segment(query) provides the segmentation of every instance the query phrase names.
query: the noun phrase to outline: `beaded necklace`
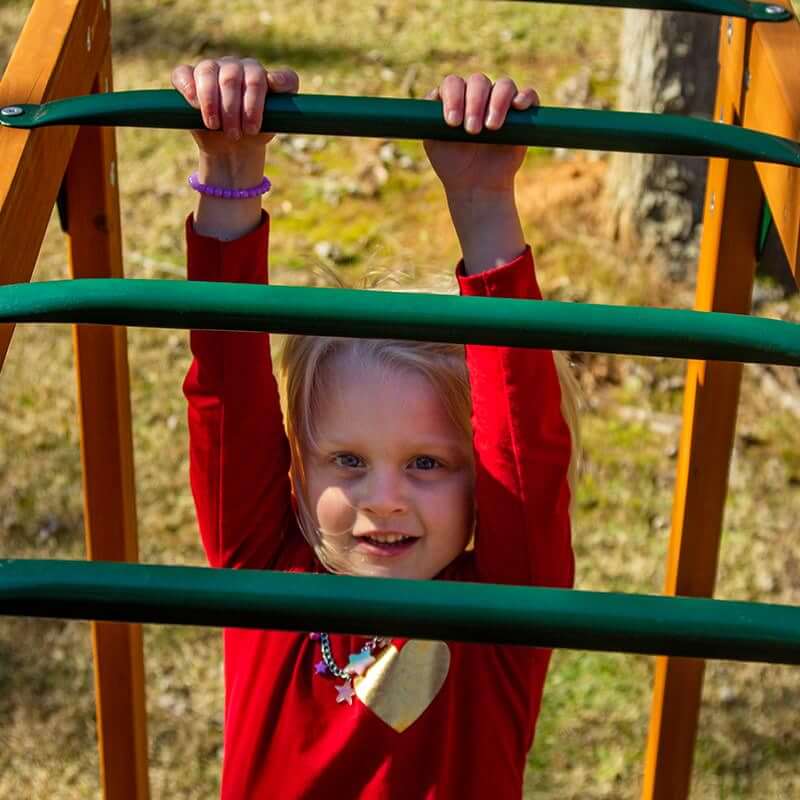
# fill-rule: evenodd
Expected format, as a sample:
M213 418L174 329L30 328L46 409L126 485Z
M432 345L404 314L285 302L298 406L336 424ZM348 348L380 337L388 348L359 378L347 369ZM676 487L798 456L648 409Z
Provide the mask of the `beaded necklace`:
M337 692L336 702L351 705L355 693L352 683L354 675L363 675L366 669L377 660L372 654L376 649L388 646L392 642L388 638L376 636L368 640L359 652L350 654L348 663L343 669L338 665L332 655L329 634L322 632L310 633L310 638L315 641L320 640L322 660L317 662L314 667L316 675L321 676L331 675L345 682L340 685L335 685Z

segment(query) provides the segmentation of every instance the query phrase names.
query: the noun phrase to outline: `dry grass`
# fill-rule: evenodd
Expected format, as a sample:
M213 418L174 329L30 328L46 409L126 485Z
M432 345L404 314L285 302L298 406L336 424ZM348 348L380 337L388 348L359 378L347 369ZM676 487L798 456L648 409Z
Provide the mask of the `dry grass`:
M422 3L295 0L281 5L234 0L215 13L186 0L115 0L113 30L117 89L165 87L173 64L234 52L297 66L307 90L331 93L422 95L446 69L528 75L546 100L564 78L590 63L598 92L613 92L618 11L437 0ZM293 138L274 146L269 171L276 187L268 203L274 219L272 259L278 282L311 283L320 243L330 243L343 271L401 267L418 286L443 280L458 253L440 194L416 142L381 150L383 142ZM579 360L588 402L585 416L586 466L578 498L576 533L580 588L654 592L662 588L684 365L674 361L594 357ZM69 329L64 326L18 328L0 382L0 540L4 556L83 558L79 452ZM0 621L0 798L87 798L99 793L88 625L54 621ZM796 604L800 598L800 559L794 532L800 509L800 467L796 371L747 368L719 572L719 596ZM651 659L560 651L555 657L526 784L526 798L632 798L638 795L649 704ZM691 288L665 283L655 269L598 235L604 162L582 158L558 163L549 152L532 152L520 183L521 206L545 288L550 297L603 302L690 306ZM692 796L700 798L800 797L797 670L720 662L708 666ZM129 335L141 559L148 562L203 564L187 482L185 414L179 386L188 363L187 336L169 331L131 330ZM209 798L217 793L221 745L222 687L219 633L150 625L145 634L151 775L153 798ZM120 130L118 137L126 265L131 277L180 279L183 269L182 221L193 201L184 182L195 155L185 132ZM64 241L52 221L34 279L64 277ZM6 57L30 3L0 3L0 56ZM762 313L800 319L800 303L796 300L763 308Z

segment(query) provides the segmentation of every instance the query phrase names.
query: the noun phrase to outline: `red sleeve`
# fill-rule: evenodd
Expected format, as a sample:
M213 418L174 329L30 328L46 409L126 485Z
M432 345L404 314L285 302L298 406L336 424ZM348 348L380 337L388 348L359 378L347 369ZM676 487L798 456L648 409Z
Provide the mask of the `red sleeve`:
M188 403L190 478L202 539L210 565L218 567L268 568L274 560L291 514L288 445L284 432L276 382L272 372L268 334L209 331L191 331L190 342L193 359L183 386ZM236 241L224 242L195 233L191 214L186 223L189 280L267 283L268 216L264 213L259 227Z
M476 501L478 520L475 543L476 567L481 580L500 583L570 587L574 579L574 561L571 545L569 512L570 492L567 477L571 451L571 437L561 411L561 392L551 350L491 346L469 345L465 348L473 403L473 430L476 465ZM461 295L541 299L530 248L512 262L473 276L464 276L462 263L457 272Z

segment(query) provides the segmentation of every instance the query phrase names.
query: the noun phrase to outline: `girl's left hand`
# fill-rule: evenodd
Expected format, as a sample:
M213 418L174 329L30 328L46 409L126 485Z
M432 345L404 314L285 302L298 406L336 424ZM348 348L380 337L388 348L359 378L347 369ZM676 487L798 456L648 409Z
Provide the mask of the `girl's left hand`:
M500 145L424 140L425 152L448 195L475 192L512 191L514 178L524 159L527 147L523 145ZM489 130L497 130L504 124L509 108L523 110L539 104L538 94L530 87L520 90L510 78L502 78L493 84L484 74L474 74L466 80L456 75L449 75L426 98L432 100L441 99L445 122L452 127L463 126L469 134L478 134L485 127Z

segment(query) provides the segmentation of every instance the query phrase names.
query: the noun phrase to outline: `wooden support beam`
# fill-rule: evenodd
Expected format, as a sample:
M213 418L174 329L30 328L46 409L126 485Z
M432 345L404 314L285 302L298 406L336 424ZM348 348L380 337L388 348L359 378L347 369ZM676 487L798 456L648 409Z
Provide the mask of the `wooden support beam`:
M741 20L723 18L720 45L720 78L725 81L734 103L735 112L746 127L782 136L797 141L800 137L800 73L796 66L800 61L800 23L795 17L781 24L753 25ZM757 163L756 167L795 281L800 285L800 176L797 169L778 165Z
M730 98L737 117L741 118L740 108L744 93L744 80L746 55L753 26L743 19L730 17L723 17L720 22L719 43L718 52L719 74L718 81L723 83L726 96ZM730 123L732 119L725 120Z
M42 103L53 99L88 93L101 66L110 30L108 0L36 0L25 23L0 84L0 107L21 103ZM30 281L76 133L72 127L47 130L24 131L3 129L0 133L0 240L3 244L0 260L0 284ZM0 325L0 370L13 332L13 325Z
M742 366L734 363L690 361L687 369L683 423L679 453L665 593L671 595L712 596L714 589L731 451L733 446ZM762 194L754 165L749 162L711 159L709 167L695 309L749 314L755 269ZM656 672L642 795L643 800L682 800L688 797L705 662L691 659L657 658ZM725 76L720 76L715 117L738 123L734 115L735 96Z
M138 560L137 527L126 328L82 325L73 327L76 361L84 482L85 536L90 560L134 562ZM92 623L98 738L103 796L117 800L145 800L149 797L143 652L141 626L106 623ZM122 278L123 272L115 138L114 128L82 127L78 132L65 177L68 212L69 260L72 278ZM92 92L110 91L112 78L110 46Z
M800 60L800 23L794 18L783 24L754 26L747 62L749 85L744 97L741 115L745 126L777 134L797 141L800 137L800 71L796 68ZM777 165L758 163L757 170L796 284L800 285L800 176L797 169L776 167Z

